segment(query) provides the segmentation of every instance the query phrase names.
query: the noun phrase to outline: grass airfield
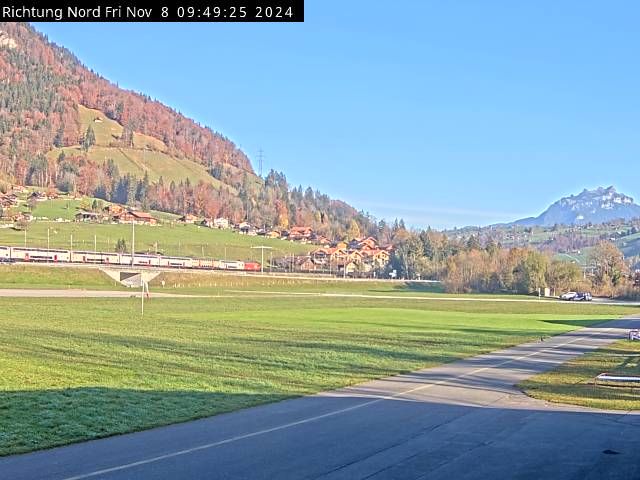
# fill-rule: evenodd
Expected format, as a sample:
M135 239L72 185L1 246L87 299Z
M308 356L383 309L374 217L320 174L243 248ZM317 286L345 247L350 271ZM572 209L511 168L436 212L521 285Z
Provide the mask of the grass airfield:
M139 299L33 298L0 298L0 366L0 454L7 455L193 419L352 384L435 365L556 334L636 312L636 308L602 305L531 302L407 300L411 297L446 297L435 286L386 282L339 282L175 273L165 278L165 290L209 295L201 298L153 298L153 292L162 289L156 283L141 319ZM50 288L65 288L65 282L85 288L120 288L95 270L37 267L3 266L0 288L39 281ZM291 293L341 292L353 295L341 297L270 295L269 289Z

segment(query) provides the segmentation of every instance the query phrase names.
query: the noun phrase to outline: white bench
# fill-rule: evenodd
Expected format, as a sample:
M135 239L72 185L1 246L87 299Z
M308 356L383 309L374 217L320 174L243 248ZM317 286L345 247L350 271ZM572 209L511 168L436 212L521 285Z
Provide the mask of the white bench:
M605 373L601 373L595 378L596 384L600 381L607 382L612 382L633 383L640 383L640 376L631 376L617 375Z

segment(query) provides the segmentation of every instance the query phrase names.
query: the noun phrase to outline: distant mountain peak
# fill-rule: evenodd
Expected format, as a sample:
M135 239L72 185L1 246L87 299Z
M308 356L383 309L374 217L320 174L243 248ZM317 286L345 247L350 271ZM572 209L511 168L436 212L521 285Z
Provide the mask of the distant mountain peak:
M640 206L634 203L634 198L618 192L614 186L608 187L599 187L593 190L584 189L581 193L562 198L554 203L550 207L537 217L533 217L517 220L511 224L517 225L536 226L551 226L557 224L564 224L569 225L591 223L597 224L619 219L627 220L640 217Z

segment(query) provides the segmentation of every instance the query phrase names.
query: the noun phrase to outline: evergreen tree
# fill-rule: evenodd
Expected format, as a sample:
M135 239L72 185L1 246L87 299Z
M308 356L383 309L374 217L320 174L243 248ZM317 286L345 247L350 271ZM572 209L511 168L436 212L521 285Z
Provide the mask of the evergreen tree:
M119 238L121 239L118 239L115 247L115 251L119 253L125 253L127 252L127 248L125 240L123 238Z
M60 148L64 146L64 125L61 125L57 131L53 141L53 143L56 148Z
M85 152L88 152L89 148L94 145L95 145L96 141L95 133L91 125L90 124L83 138L82 145L83 148Z

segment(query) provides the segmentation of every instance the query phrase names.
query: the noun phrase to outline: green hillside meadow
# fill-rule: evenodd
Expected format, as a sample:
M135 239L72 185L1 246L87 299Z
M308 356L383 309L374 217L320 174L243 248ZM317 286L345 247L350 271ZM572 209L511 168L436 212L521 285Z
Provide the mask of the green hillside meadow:
M168 155L166 146L160 139L134 132L134 148L125 148L116 146L124 128L117 122L106 117L102 112L79 105L80 134L84 133L90 125L96 135L96 144L87 151L87 157L100 164L111 158L118 167L121 174L129 173L141 179L147 173L151 182L156 181L161 177L167 182L179 182L188 177L193 184L202 181L211 184L215 187L219 187L223 184L208 173L204 166L190 159ZM66 155L84 155L85 153L79 145L60 148L54 148L47 154L51 157L58 157L60 153L64 151Z

